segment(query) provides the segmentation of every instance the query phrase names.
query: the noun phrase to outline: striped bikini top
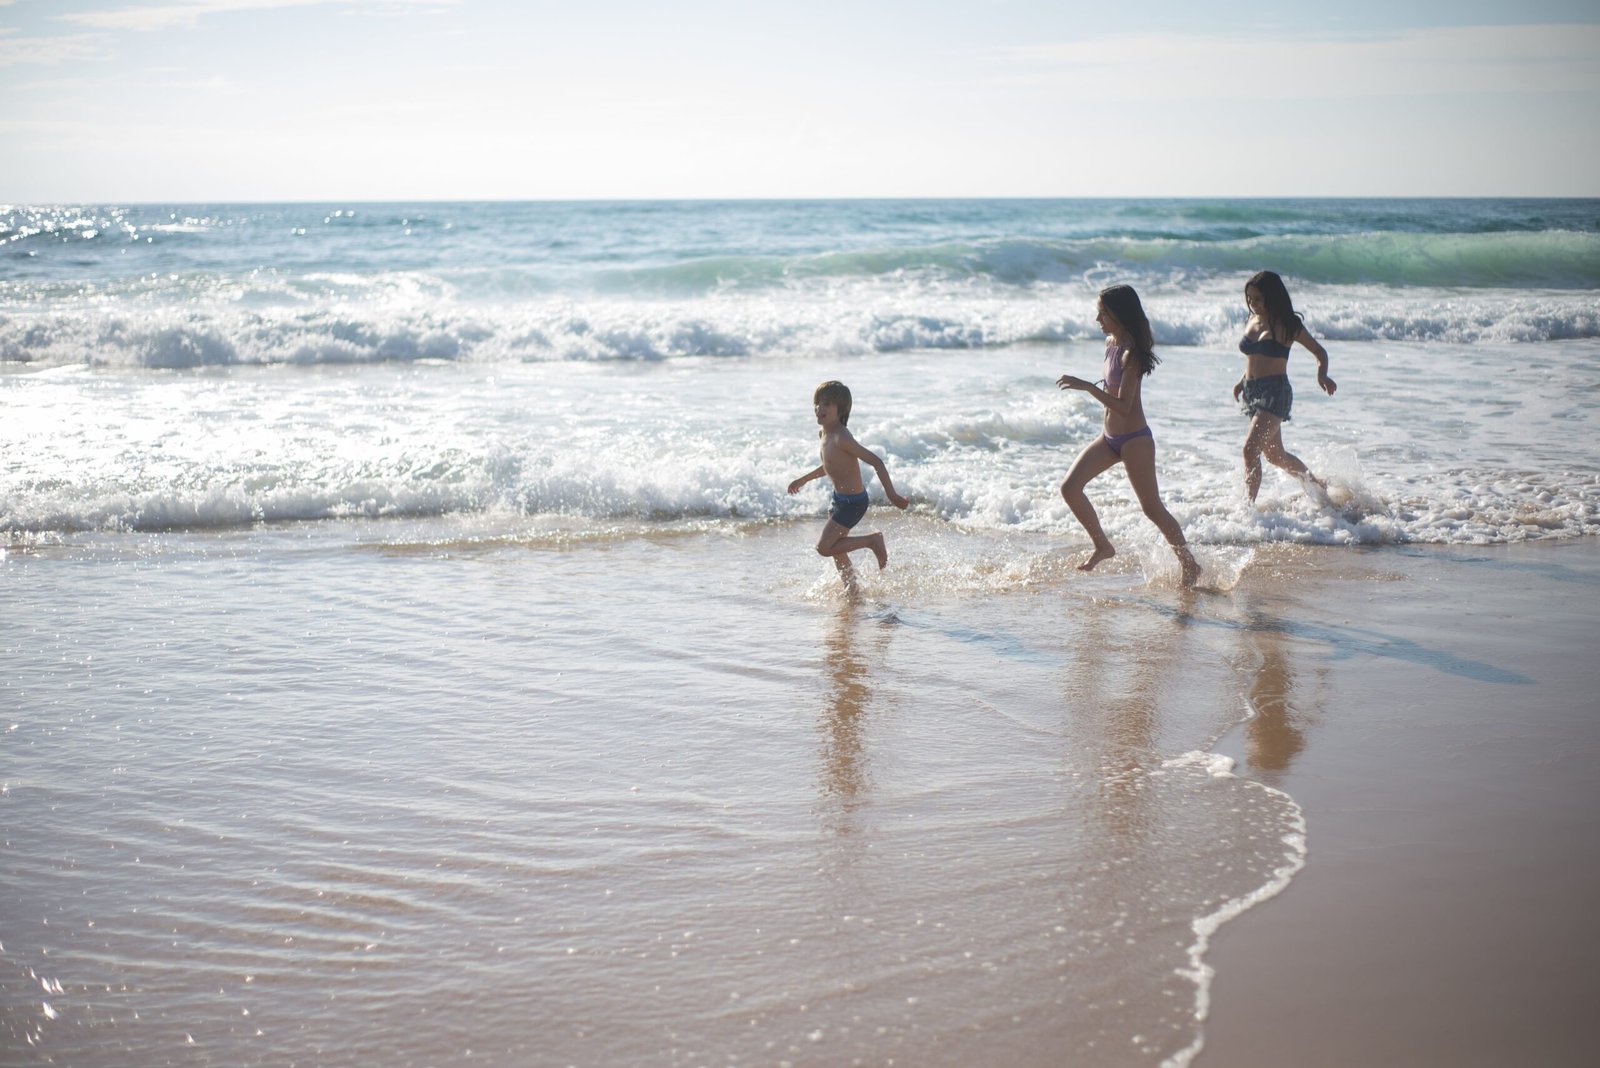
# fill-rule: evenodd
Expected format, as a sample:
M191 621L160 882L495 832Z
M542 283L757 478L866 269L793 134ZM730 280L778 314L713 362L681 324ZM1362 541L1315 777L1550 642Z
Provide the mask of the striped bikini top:
M1246 337L1241 339L1239 346L1240 352L1248 356L1253 355L1287 359L1290 354L1290 346L1280 343L1269 334L1255 339Z

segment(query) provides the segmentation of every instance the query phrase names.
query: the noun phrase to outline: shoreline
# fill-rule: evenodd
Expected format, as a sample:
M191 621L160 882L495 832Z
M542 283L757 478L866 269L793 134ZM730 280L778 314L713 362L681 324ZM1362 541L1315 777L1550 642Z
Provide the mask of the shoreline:
M1592 903L1600 896L1600 794L1592 780L1593 757L1600 755L1595 595L1600 588L1600 540L1584 539L1491 546L1383 550L1407 578L1404 597L1335 598L1328 614L1373 632L1368 649L1335 651L1324 689L1308 694L1283 685L1268 657L1255 667L1264 682L1250 692L1254 717L1228 733L1214 750L1237 761L1237 773L1286 791L1301 805L1307 826L1307 862L1284 890L1218 929L1204 958L1213 974L1198 1066L1480 1065L1593 1063L1591 963L1600 947Z

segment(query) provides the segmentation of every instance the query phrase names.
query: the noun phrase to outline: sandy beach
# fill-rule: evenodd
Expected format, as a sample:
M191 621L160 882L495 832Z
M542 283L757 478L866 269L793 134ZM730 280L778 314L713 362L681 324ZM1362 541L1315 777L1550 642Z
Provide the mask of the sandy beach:
M1556 543L1382 550L1321 556L1307 581L1263 599L1264 610L1301 621L1261 636L1259 687L1251 691L1258 718L1229 735L1218 749L1237 758L1239 770L1289 792L1304 807L1309 859L1285 892L1220 930L1207 958L1216 973L1201 1065L1591 1065L1596 1053L1591 1009L1600 990L1592 970L1600 939L1594 903L1600 896L1600 791L1593 772L1600 749L1600 611L1600 544L1583 539ZM1323 648L1295 670L1283 666L1284 651L1310 642ZM1251 597L1248 578L1234 596Z
M1214 584L1192 595L1174 588L1170 555L1135 546L1091 576L1050 539L972 534L881 510L893 561L849 603L798 523L575 538L554 531L450 538L448 524L355 524L103 541L9 555L7 595L28 624L8 642L7 843L0 1020L12 1064L465 1062L470 1056L530 1064L1240 1064L1582 1063L1595 889L1595 541L1470 548L1201 547Z

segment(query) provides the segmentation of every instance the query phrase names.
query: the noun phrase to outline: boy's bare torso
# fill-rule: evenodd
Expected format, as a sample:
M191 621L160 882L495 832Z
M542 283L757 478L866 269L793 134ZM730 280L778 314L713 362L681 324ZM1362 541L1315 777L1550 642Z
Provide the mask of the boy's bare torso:
M859 461L849 448L856 443L847 428L840 426L820 433L821 464L835 491L848 496L864 492Z

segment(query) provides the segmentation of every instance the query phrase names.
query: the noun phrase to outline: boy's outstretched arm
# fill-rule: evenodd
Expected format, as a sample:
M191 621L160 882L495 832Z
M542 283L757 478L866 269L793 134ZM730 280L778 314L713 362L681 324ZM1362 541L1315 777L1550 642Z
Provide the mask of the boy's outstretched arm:
M805 484L822 476L826 473L824 467L819 466L795 480L788 486L788 494L796 494Z
M904 509L908 507L910 500L896 492L884 462L875 452L862 446L853 437L846 443L850 451L861 461L867 464L873 469L885 492L887 499L897 508Z

